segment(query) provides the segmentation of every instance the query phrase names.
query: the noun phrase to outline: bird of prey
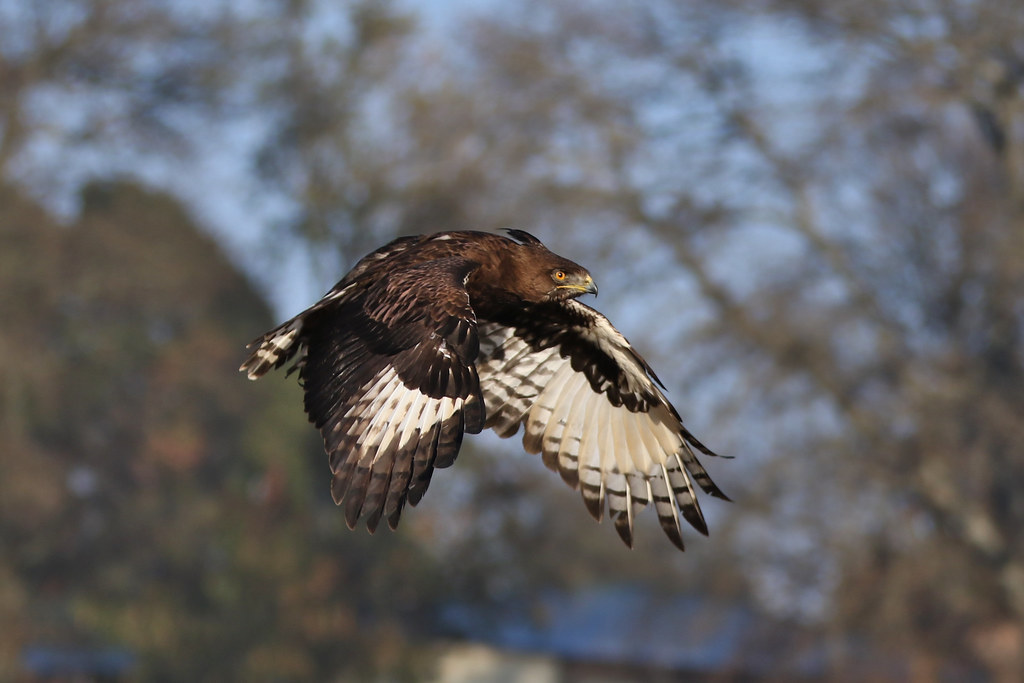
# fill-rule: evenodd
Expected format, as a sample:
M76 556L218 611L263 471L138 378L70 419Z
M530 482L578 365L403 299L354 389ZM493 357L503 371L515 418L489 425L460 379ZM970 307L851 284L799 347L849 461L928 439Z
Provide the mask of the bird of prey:
M705 536L708 530L695 495L694 481L705 493L727 500L694 454L715 455L686 429L650 366L602 314L576 299L598 291L587 269L548 250L537 238L521 230L507 230L509 236L464 230L400 238L366 256L316 304L250 343L251 354L239 369L254 380L292 360L304 390L304 411L322 434L333 477L330 491L352 529L362 517L371 534L383 517L394 530L406 503L417 505L427 489L434 469L453 465L464 435L488 428L507 438L524 428L523 445L580 492L587 509L600 522L606 504L620 538L632 548L634 516L652 502L665 533L675 546L683 550L680 515Z

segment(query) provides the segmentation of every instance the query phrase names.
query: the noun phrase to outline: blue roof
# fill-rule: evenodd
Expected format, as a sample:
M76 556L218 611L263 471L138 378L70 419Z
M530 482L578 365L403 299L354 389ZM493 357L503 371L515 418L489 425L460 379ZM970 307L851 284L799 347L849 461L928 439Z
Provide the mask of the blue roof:
M604 586L567 593L546 593L532 604L513 608L499 615L469 606L450 607L445 614L445 623L464 637L506 648L548 654L571 659L582 659L678 669L717 670L739 661L758 618L752 611L741 606L725 605L697 596L658 597L639 587L623 586Z
M75 675L73 674L112 677L126 674L137 662L134 654L126 650L113 648L101 649L47 647L42 645L24 648L21 659L24 670L36 676L46 677Z

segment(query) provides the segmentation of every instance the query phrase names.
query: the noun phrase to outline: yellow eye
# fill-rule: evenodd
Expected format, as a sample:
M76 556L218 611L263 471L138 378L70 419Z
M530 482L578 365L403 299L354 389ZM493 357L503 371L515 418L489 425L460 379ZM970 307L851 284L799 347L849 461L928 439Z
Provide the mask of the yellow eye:
M566 277L566 275L564 271L558 270L556 271L555 271L553 275L556 280L560 281L564 281Z

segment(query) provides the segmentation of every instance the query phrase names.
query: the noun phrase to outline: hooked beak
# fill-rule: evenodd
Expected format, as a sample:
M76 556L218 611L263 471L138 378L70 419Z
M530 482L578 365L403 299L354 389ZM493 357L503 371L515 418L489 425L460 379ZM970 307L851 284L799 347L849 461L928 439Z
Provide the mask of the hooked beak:
M561 289L567 289L577 291L583 294L592 294L596 296L598 293L598 287L590 275L587 275L583 278L581 278L575 282L560 285L556 288Z

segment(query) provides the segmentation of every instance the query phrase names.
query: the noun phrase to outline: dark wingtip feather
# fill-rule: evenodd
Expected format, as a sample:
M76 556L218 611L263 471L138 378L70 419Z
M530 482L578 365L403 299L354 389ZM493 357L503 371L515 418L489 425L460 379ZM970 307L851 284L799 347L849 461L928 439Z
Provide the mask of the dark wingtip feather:
M348 489L344 495L346 523L349 529L354 529L362 513L369 479L371 472L369 467L357 466Z
M676 548L677 547L681 551L685 551L684 543L677 522L661 519L661 527L666 535Z
M331 482L331 494L335 505L340 505L343 501L345 492L347 489L347 479L339 473L335 473L332 477Z
M396 530L398 526L404 505L404 499L402 504L398 506L392 514L388 515L387 519L387 523L389 527L392 531Z
M366 516L366 525L369 532L373 534L382 515L391 478L395 454L391 452L389 460L382 460L376 464L370 478L370 482L362 508L363 512Z
M444 468L452 466L456 460L462 444L465 427L465 414L460 411L447 422L441 424L441 429L439 439L429 462L429 467Z
M731 498L726 495L709 477L705 477L697 481L704 492L709 495L728 502L733 502Z
M414 479L408 490L407 497L407 502L414 507L421 501L423 496L428 488L435 468L431 467L424 471L421 475Z
M351 492L346 496L345 505L345 516L346 526L351 530L355 529L359 519L362 503L361 497L352 494L356 492Z
M466 433L477 434L483 430L485 422L484 405L484 401L481 393L477 393L470 395L463 405L462 416L463 414L463 428Z
M605 498L603 492L599 488L595 495L592 487L581 481L580 486L581 494L584 504L588 511L595 520L599 522L603 519Z
M683 426L682 431L685 442L690 446L696 449L703 454L714 457L718 457L726 459L731 459L735 456L721 455L713 451L699 440L687 429Z
M720 490L716 486L713 491L707 492L714 497L718 498L727 502L735 502Z
M682 512L683 516L691 526L705 536L709 536L708 528L698 506L694 505L683 508Z
M628 513L622 512L614 516L614 527L620 538L631 550L633 547L633 540L629 517Z

